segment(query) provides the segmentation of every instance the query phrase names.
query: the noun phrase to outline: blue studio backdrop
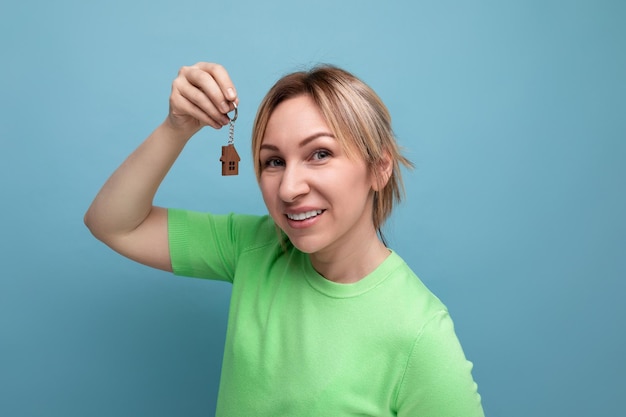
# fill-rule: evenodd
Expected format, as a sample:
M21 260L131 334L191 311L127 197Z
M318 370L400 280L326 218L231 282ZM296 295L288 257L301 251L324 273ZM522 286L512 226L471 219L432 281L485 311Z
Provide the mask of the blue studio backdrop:
M190 142L157 195L157 204L218 212L266 213L253 173L249 147L251 125L259 102L272 83L286 72L327 61L352 71L378 91L393 115L395 133L417 169L405 173L407 198L386 226L390 244L450 309L489 416L606 416L623 414L626 294L626 2L605 0L449 1L341 1L173 0L49 1L23 0L0 4L0 217L0 417L211 416L215 407L230 288L226 284L174 276L127 261L93 238L81 221L85 210L110 173L166 116L170 86L180 66L202 61L221 62L229 71L241 97L236 139L242 160L238 177L221 177L219 157L228 132L206 129Z

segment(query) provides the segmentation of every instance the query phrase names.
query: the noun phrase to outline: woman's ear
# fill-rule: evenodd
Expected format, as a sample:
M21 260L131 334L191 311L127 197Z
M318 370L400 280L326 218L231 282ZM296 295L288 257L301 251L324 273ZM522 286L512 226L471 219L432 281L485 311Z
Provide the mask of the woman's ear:
M373 181L372 188L374 191L379 192L386 186L392 174L393 170L393 162L391 157L389 153L385 152L382 158L374 167L375 170L372 181Z

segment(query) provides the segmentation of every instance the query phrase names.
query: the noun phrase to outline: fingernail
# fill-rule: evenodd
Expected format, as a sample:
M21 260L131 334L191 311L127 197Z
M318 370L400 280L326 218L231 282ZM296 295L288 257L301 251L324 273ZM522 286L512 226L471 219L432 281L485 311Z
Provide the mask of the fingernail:
M232 88L228 88L227 91L228 98L231 100L234 100L236 98L236 94L234 89Z
M230 111L230 107L228 103L224 101L220 104L220 108L223 114L224 113L228 113Z

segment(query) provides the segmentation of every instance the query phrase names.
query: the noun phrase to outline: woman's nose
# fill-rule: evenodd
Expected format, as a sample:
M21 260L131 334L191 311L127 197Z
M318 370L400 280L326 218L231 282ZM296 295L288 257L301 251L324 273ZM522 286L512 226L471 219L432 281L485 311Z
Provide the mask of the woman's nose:
M296 165L292 165L286 167L281 178L281 181L279 189L279 197L285 202L291 203L295 201L300 197L308 193L310 189L308 183L305 169Z

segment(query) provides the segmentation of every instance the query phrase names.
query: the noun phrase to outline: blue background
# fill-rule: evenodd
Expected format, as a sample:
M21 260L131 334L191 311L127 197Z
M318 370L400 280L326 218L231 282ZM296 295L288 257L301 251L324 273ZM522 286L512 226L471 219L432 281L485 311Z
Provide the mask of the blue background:
M266 212L253 175L248 144L255 109L271 84L284 73L319 62L330 62L355 72L378 92L392 112L396 134L417 168L406 174L407 199L387 225L391 245L450 308L489 416L605 416L623 414L626 366L626 283L626 3L621 1L355 1L319 0L314 2L241 0L233 1L27 1L0 5L0 183L2 230L0 234L0 415L8 417L55 416L210 416L214 411L230 287L220 283L176 277L129 262L92 238L82 222L84 211L109 174L165 117L170 86L180 66L203 60L224 63L238 87L241 101L235 136L243 160L238 178L220 177L219 154L228 132L205 129L188 146L157 194L157 204L218 212Z

